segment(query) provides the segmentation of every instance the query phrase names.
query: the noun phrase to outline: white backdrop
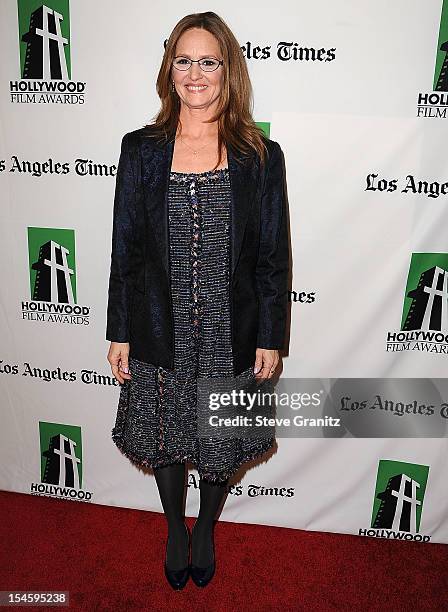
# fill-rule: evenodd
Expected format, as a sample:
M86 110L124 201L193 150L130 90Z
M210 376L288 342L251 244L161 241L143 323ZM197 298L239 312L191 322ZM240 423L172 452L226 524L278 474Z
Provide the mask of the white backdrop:
M60 13L69 73L66 79L22 72L21 55L28 45L20 39L30 28L31 10L43 15L42 2L3 0L0 7L1 87L0 183L2 196L0 236L1 311L0 386L2 408L0 486L5 490L87 500L96 503L162 511L154 478L135 468L115 447L110 436L119 395L106 359L109 343L104 339L115 173L122 134L147 124L160 108L154 85L163 52L163 43L178 20L189 12L213 10L226 20L244 49L254 89L254 119L269 124L270 137L281 144L286 162L294 268L291 295L291 337L289 354L284 360L283 377L445 377L447 342L396 344L388 350L388 333L400 333L407 289L414 289L421 274L437 264L445 281L448 269L447 202L448 160L445 149L448 122L446 85L434 94L438 45L448 39L448 8L439 0L327 0L314 4L301 0L285 0L277 7L265 0L234 5L222 2L160 2L104 0L52 0L43 5ZM267 461L251 466L230 490L220 520L287 526L305 529L448 543L447 439L355 439L348 436L340 439L278 439L278 451ZM45 296L45 258L51 258L51 242L66 249L74 298L70 305L63 293ZM376 522L380 492L406 485L413 482L393 511L395 523ZM197 472L190 470L186 515L197 515L199 497ZM45 89L69 83L81 84L82 95L50 96ZM39 71L40 36L34 36L26 69ZM441 192L437 197L410 190L410 181L426 181ZM50 438L69 455L55 481L56 462ZM68 306L81 311L78 317L53 317L50 309ZM309 58L284 59L285 43L290 49L308 48ZM447 334L447 324L433 316L429 329ZM433 94L432 103L418 109L419 94ZM396 523L417 507L417 521ZM32 263L42 262L37 288ZM370 174L377 175L372 189L366 189ZM444 314L448 299L444 293L439 308ZM319 49L328 62L311 58Z

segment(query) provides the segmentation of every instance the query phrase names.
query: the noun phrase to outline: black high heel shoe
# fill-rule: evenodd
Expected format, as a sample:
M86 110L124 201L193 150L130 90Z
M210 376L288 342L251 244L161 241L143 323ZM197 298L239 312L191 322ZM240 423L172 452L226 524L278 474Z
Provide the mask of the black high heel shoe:
M214 575L216 566L215 561L215 551L213 533L212 531L213 558L212 563L205 567L196 566L191 563L189 568L191 577L193 581L197 586L204 587L208 584Z
M165 575L169 583L173 589L178 590L184 588L188 580L189 576L189 572L190 566L189 561L190 539L190 532L188 527L185 523L185 527L188 535L188 550L187 567L177 570L172 570L167 567L166 561L166 557L165 555L164 567ZM168 535L166 547L168 546L168 541L169 537Z

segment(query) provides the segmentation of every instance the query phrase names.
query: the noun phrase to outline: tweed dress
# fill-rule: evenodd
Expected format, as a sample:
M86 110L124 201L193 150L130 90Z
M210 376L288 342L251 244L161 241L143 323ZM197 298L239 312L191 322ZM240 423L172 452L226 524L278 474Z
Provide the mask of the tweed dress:
M197 378L233 377L229 283L231 193L228 167L199 173L170 172L168 199L170 274L174 322L174 369L170 370L129 357L130 378L121 385L115 425L112 431L112 439L120 450L137 466L158 467L188 461L196 467L200 478L212 483L224 483L245 462L260 456L273 446L275 437L226 438L222 439L199 436L197 424ZM250 380L255 378L251 367L235 377Z

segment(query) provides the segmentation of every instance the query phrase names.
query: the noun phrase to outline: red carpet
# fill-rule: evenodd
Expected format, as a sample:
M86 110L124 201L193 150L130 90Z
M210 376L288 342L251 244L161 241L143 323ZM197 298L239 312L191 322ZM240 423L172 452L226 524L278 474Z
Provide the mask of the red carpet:
M71 606L45 609L94 611L155 611L186 610L229 611L251 608L257 611L334 610L440 610L448 608L448 545L378 540L361 537L254 525L219 522L215 530L217 565L215 577L207 587L200 589L190 580L184 590L175 593L166 582L162 566L165 549L166 523L162 514L65 501L1 491L1 553L0 590L69 590ZM16 609L44 609L40 607L21 607ZM186 521L192 526L194 518Z

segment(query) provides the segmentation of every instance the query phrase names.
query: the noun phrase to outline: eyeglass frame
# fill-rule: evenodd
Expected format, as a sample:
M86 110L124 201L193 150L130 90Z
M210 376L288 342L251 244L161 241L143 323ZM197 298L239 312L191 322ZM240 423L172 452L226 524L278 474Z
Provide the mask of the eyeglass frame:
M179 55L181 56L175 56L172 61L172 66L176 69L180 71L186 71L190 69L193 62L197 62L198 63L201 70L205 72L211 72L216 71L219 67L223 65L224 61L212 56L205 57L197 60L192 60L192 59L185 56ZM208 59L212 59L218 61L218 63L217 67L212 70L204 70L199 62L203 61ZM187 69L183 70L174 65L174 61L178 58L183 58L191 62L190 67L189 65Z

